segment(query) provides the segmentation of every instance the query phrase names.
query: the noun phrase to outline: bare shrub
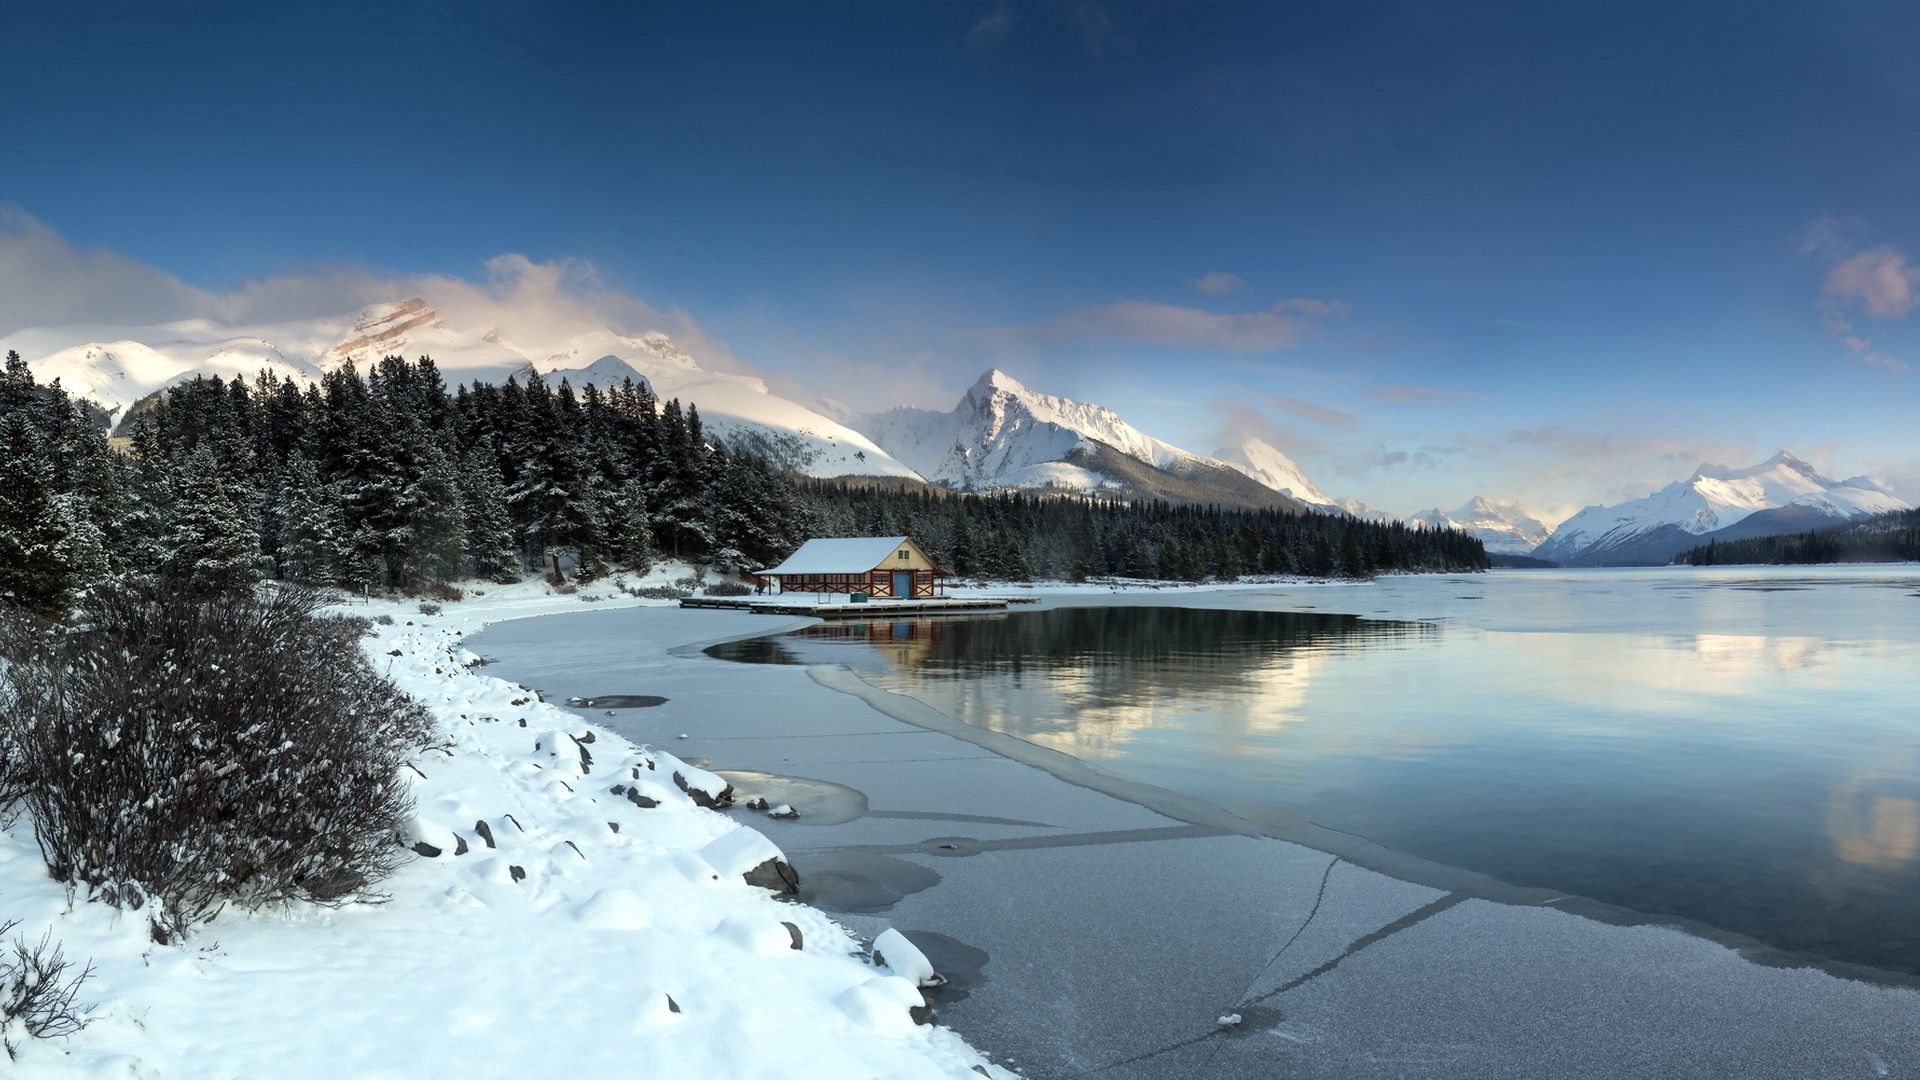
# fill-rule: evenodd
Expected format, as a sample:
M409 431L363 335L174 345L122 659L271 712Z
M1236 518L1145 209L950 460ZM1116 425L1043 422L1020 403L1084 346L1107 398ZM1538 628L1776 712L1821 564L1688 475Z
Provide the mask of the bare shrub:
M751 587L743 583L737 582L718 582L708 586L704 590L705 595L720 597L734 597L751 595L753 591Z
M371 617L370 622L376 625L385 626L391 626L395 624L395 618L389 613L381 613Z
M457 602L463 599L465 594L459 588L443 583L436 583L425 588L422 593L429 599L442 602Z
M683 599L692 595L690 590L672 585L659 585L626 589L627 594L637 598L650 599Z
M437 602L423 602L418 605L418 610L421 614L429 616L435 616L440 615L443 611L443 605Z
M78 990L93 974L91 963L75 973L61 946L53 943L50 931L34 946L17 936L0 955L0 1039L10 1059L18 1057L17 1033L23 1031L29 1037L47 1039L68 1037L90 1024L89 1009L77 1005ZM17 925L17 920L0 923L0 938L9 935Z
M402 859L399 832L411 813L411 799L398 774L407 757L432 734L427 713L373 671L360 648L356 625L320 615L320 598L302 589L210 599L179 590L150 589L99 596L73 628L48 624L9 633L0 698L22 773L25 805L52 876L91 888L93 897L126 908L147 910L156 940L171 940L231 902L247 908L296 899L331 904L362 897Z

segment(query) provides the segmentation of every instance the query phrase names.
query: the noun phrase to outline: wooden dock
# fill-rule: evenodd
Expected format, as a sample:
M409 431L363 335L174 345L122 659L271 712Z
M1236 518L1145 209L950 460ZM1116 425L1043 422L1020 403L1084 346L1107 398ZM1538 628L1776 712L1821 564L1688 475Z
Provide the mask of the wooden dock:
M891 617L913 617L978 613L1006 610L1012 604L1037 603L1036 597L1000 598L945 598L902 600L872 600L862 603L853 603L843 600L825 602L779 598L690 597L681 600L679 607L686 608L739 610L765 614L810 616L825 619L883 619Z

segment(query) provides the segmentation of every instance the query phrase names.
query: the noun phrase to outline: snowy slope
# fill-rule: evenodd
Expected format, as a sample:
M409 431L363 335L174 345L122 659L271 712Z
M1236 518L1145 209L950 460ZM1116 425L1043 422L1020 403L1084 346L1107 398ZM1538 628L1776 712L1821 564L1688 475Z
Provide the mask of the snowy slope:
M859 418L855 423L886 451L930 481L959 490L984 491L1013 488L1048 488L1239 505L1269 505L1295 509L1301 503L1227 463L1194 454L1138 430L1106 407L1033 391L1002 371L991 370L980 378L950 413L904 407Z
M0 1054L10 1077L273 1077L296 1080L348 1077L784 1077L806 1080L872 1077L966 1080L1013 1077L946 1028L916 1025L909 1010L925 1001L913 980L867 960L868 950L827 915L744 882L741 870L779 854L766 819L741 808L728 815L698 806L690 793L719 791L728 781L660 749L642 747L474 666L461 637L489 622L565 610L632 605L611 583L563 597L533 582L497 588L430 617L398 601L353 606L353 614L391 616L364 645L382 671L433 711L440 738L405 774L417 804L409 837L431 844L379 886L386 902L226 911L179 946L155 946L142 916L88 901L49 877L26 820L0 820L0 891L29 941L45 934L94 970L78 999L93 1010L93 1024L67 1040L23 1039L18 1061ZM626 643L664 654L685 626L662 620L661 640Z
M534 370L581 385L644 378L659 396L697 405L710 435L765 454L788 467L817 476L870 475L912 478L915 474L858 432L807 407L773 395L759 378L704 370L664 334L623 335L603 326L573 325L547 331L539 338L510 339L491 327L463 328L451 326L418 297L338 317L239 328L198 319L147 327L65 327L25 330L0 341L0 350L17 348L43 382L56 377L71 391L100 405L116 418L135 402L169 385L199 375L250 376L265 368L301 382L351 362L362 371L385 355L432 356L449 383L499 382Z
M20 351L41 383L57 380L73 395L94 402L116 420L131 404L158 391L198 375L252 376L265 368L302 383L318 376L318 369L304 359L287 357L270 339L194 323L156 327L135 337L124 328L72 328L71 332L23 331L0 342L0 354L9 349Z
M1328 511L1343 509L1337 502L1321 493L1300 467L1280 450L1259 438L1247 438L1236 445L1216 451L1214 457L1263 484L1312 507Z
M1407 523L1428 528L1450 528L1464 532L1480 540L1489 552L1505 554L1529 554L1552 535L1553 530L1511 502L1497 503L1477 495L1459 509L1447 513L1436 508L1411 515Z
M1864 476L1835 482L1784 450L1764 462L1740 471L1705 464L1686 480L1676 482L1644 498L1610 507L1590 506L1560 525L1552 537L1533 551L1534 556L1567 564L1663 561L1672 554L1656 550L1728 528L1757 513L1793 507L1803 517L1808 513L1834 521L1908 507L1906 503Z

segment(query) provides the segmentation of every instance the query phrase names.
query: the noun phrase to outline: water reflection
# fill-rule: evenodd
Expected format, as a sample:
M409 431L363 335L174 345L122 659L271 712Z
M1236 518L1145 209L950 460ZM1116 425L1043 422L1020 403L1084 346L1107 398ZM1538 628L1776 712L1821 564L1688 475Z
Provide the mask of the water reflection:
M1057 608L982 618L828 624L781 637L716 646L713 654L738 661L848 665L876 686L915 697L955 718L1092 760L1121 775L1209 800L1249 820L1280 828L1303 819L1438 863L1721 927L1792 949L1920 975L1920 712L1920 607L1903 592L1844 580L1790 578L1672 589L1666 577L1511 578L1488 590L1479 626L1456 615L1465 591L1444 582L1391 582L1446 622L1388 621L1310 612L1153 606Z
M1441 630L1430 624L1317 613L1207 610L1166 607L1081 607L986 617L834 622L775 638L728 643L709 650L718 657L751 662L843 664L885 686L913 694L972 723L1083 757L1109 758L1123 753L1152 729L1177 728L1233 753L1238 742L1302 720L1316 667L1327 657L1359 649L1407 646L1436 638Z

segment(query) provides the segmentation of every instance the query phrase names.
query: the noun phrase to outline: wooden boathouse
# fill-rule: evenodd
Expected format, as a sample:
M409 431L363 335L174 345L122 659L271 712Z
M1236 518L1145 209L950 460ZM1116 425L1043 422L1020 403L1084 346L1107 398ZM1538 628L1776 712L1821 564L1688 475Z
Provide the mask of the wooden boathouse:
M870 597L901 600L944 596L946 571L938 567L912 538L901 536L809 539L780 565L755 572L752 577L777 587L781 593L847 594L864 593Z

